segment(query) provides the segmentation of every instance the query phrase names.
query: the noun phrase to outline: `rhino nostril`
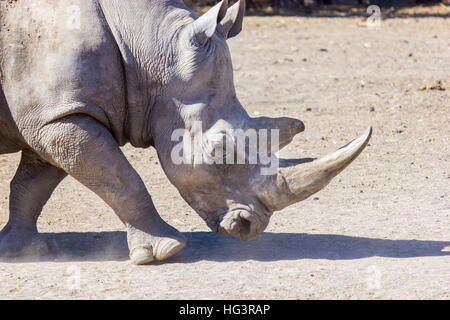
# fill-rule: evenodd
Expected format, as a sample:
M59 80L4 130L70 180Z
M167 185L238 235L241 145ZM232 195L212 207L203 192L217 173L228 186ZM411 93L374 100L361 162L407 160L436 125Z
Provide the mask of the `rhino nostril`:
M250 221L245 219L241 219L241 223L240 230L241 235L246 236L250 236L251 230L251 223Z
M233 221L230 226L230 233L235 234L239 234L239 233L241 230L240 224L236 221Z
M235 210L226 217L221 221L218 227L217 232L228 235L240 238L242 240L250 240L255 238L260 232L261 228L261 224L255 214L250 212L246 210Z

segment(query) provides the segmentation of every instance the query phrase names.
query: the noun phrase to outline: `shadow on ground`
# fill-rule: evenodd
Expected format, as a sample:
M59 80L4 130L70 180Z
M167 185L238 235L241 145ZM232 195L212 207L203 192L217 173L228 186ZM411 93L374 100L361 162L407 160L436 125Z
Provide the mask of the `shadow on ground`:
M189 240L188 247L167 262L172 263L191 263L201 261L219 261L217 262L254 260L261 261L271 261L313 259L341 260L358 259L376 256L396 258L425 257L434 256L450 256L450 252L444 250L450 248L450 241L396 240L378 239L325 234L269 233L265 233L253 241L245 242L231 237L205 232L191 232L185 234ZM45 234L53 245L54 254L36 259L27 257L11 259L1 258L0 262L16 263L21 262L52 261L58 262L79 261L121 261L128 260L128 251L125 232L107 232L89 233L63 233Z

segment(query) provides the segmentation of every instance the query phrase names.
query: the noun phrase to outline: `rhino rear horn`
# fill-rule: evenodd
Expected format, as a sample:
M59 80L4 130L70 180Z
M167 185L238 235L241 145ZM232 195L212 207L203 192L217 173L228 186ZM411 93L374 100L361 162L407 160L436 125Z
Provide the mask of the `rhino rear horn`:
M242 26L245 13L245 6L246 8L245 0L239 0L232 6L228 9L224 18L220 21L221 29L226 39L231 38L239 34L242 29Z
M312 161L299 161L295 164L280 168L276 177L275 189L271 197L270 205L274 211L282 209L292 204L303 200L307 198L325 187L330 181L350 164L364 150L370 139L372 133L372 129L370 126L363 135L349 143L335 152L319 159Z
M269 130L269 135L271 130L278 130L279 134L279 138L278 145L275 149L279 150L283 148L289 144L293 140L294 136L301 132L305 131L305 126L303 122L297 119L286 117L273 118L267 117L260 117L256 118L251 118L247 121L246 126L247 130L249 128L257 130L265 129ZM269 150L271 150L271 140L269 137L268 142Z
M223 0L217 4L200 17L193 22L194 31L197 41L202 45L206 44L206 43L214 34L218 24L224 19L227 13L228 4L228 0Z

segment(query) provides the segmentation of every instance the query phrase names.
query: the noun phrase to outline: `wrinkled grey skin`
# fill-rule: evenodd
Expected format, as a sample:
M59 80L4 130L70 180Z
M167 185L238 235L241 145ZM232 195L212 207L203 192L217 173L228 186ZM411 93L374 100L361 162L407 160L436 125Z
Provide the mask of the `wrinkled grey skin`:
M199 18L179 0L20 0L11 2L0 0L0 154L22 151L22 159L11 185L9 221L0 233L0 255L46 254L49 250L47 243L37 232L36 223L43 207L59 183L69 174L98 195L111 207L126 226L131 260L138 265L165 259L180 251L187 244L184 236L160 218L141 179L119 149L126 143L143 148L152 146L156 149L165 173L183 197L201 216L212 230L249 240L264 231L273 212L306 198L322 188L363 150L370 137L370 129L361 137L330 156L308 163L282 161L277 174L265 176L260 173L261 165L175 165L171 159L171 152L176 142L171 140L172 131L180 127L190 130L192 136L199 135L193 128L194 121L202 121L203 145L207 150L216 147L218 135L229 129L280 129L280 147L287 145L304 127L301 121L288 118L250 118L237 99L234 87L231 59L226 40L240 33L245 6L241 1L229 9L224 0Z

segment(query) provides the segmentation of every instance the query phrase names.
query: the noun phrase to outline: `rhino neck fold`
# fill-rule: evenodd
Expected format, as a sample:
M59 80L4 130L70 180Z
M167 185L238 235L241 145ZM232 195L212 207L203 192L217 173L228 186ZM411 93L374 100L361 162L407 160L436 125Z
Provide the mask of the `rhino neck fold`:
M169 69L173 61L173 39L182 26L193 20L192 13L181 0L135 0L131 1L113 0L99 0L104 16L117 44L121 54L125 81L127 108L127 117L125 125L125 135L133 146L146 148L153 144L150 125L154 109L159 104L164 91L164 86L170 79Z

